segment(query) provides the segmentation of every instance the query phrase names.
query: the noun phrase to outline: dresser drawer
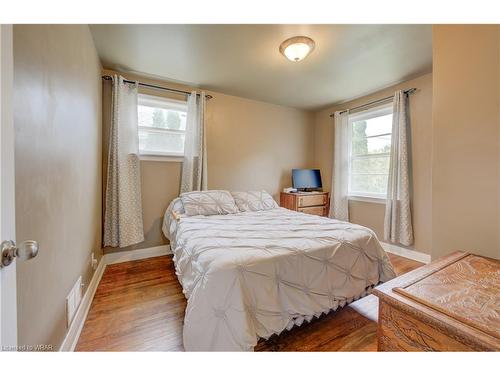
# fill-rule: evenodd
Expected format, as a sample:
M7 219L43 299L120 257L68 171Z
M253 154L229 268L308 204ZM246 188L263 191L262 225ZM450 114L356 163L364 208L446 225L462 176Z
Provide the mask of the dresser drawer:
M317 195L307 195L299 196L298 199L298 207L306 207L317 206L326 205L327 195L323 194L319 194Z
M329 209L329 192L299 193L290 193L282 192L280 195L280 206L292 210L314 215L327 216Z
M307 214L323 216L326 216L327 212L326 211L326 207L324 206L316 206L312 207L306 207L298 208L297 212L302 212Z

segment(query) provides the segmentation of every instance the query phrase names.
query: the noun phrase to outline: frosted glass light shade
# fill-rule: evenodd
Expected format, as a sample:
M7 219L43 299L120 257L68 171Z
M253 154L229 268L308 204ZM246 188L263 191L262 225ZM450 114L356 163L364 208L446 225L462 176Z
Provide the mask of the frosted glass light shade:
M315 42L310 38L303 36L296 36L298 37L293 37L286 40L280 45L279 49L282 54L290 61L297 62L302 60L311 53L315 46Z

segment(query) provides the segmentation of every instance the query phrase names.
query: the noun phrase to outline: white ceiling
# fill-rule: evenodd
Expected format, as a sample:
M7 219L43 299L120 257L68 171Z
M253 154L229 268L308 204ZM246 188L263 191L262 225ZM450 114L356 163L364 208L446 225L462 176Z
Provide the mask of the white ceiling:
M123 71L135 71L228 94L305 109L315 109L361 96L432 70L432 38L430 25L92 25L91 29L99 55L105 68ZM305 35L315 40L316 48L305 60L295 63L288 61L279 53L278 48L282 41L295 35Z

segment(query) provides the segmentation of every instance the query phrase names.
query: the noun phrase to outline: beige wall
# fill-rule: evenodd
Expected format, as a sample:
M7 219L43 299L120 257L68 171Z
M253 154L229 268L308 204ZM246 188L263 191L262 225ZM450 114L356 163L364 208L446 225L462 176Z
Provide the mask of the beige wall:
M454 250L465 250L500 259L499 229L500 195L500 148L499 141L500 119L499 115L500 97L500 27L495 25L433 26L433 60L434 72L433 103L433 141L434 147L432 189L433 199L432 220L434 224L433 237L433 258L446 254Z
M40 245L39 255L33 260L17 263L19 344L48 344L58 348L66 334L65 298L79 276L83 275L83 281L87 286L92 274L90 263L91 251L101 257L101 81L100 76L101 68L88 27L83 25L67 26L39 26L15 25L14 30L14 109L16 184L16 214L17 240L36 239Z
M316 167L320 168L326 189L330 191L332 168L334 137L334 121L329 115L335 111L353 107L391 95L398 89L415 87L419 90L410 97L410 111L412 135L413 177L413 220L415 241L413 248L418 251L430 254L432 246L432 227L431 223L432 201L431 169L432 157L432 74L427 74L422 76L355 100L318 111L315 115L315 149L314 154ZM372 228L382 241L385 204L355 201L349 201L350 221Z
M266 189L279 203L279 192L283 187L291 186L291 169L311 167L313 165L314 117L312 113L301 110L213 92L208 92L214 97L207 103L207 131L208 189L246 190L255 189ZM141 161L142 197L145 238L143 243L123 249L104 249L109 252L157 246L168 243L161 232L163 215L170 201L179 194L180 178L182 163L158 161ZM105 171L107 161L107 147L109 127L110 83L105 83L103 103L103 166ZM129 78L176 88L189 89L183 86L138 76L133 74L124 74ZM148 94L167 95L159 91L148 90ZM113 71L105 70L105 74L113 74Z
M209 188L214 189L243 190L267 190L279 203L279 192L284 187L291 186L291 169L311 167L313 160L314 127L312 114L305 111L217 93L213 93L214 97L208 106L208 123L207 142L209 175L208 180Z

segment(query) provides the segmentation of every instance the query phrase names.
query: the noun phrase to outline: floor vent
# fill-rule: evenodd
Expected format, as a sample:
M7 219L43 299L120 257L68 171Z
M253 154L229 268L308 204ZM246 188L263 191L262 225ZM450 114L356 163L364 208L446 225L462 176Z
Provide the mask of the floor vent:
M66 307L67 327L69 327L80 304L82 299L82 277L80 276L72 288L69 294L66 298Z

